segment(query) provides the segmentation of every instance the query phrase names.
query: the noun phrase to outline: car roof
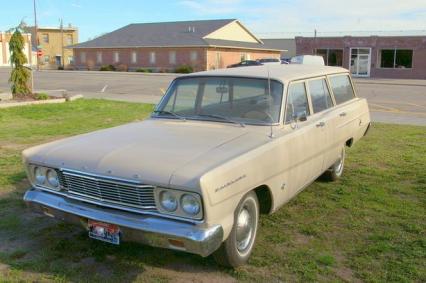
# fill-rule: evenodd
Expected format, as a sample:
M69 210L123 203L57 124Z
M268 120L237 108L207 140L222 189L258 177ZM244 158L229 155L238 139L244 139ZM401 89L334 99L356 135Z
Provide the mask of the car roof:
M348 70L340 67L335 67L314 65L292 64L270 65L252 66L241 68L219 69L194 73L182 76L180 77L209 76L232 76L241 77L264 78L268 78L278 80L283 82L287 82L295 80L338 73L348 73Z

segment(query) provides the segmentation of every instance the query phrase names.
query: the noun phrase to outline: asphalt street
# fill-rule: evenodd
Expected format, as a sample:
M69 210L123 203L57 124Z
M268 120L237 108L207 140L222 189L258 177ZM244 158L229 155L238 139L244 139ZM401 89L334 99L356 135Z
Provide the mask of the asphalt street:
M73 71L34 71L34 83L36 91L46 91L54 95L60 95L64 91L71 94L82 94L88 98L100 98L135 102L158 103L170 82L178 75L172 74L152 74L117 72ZM373 121L380 122L421 125L426 126L426 80L402 80L380 79L355 79L355 85L358 96L367 98L370 108ZM0 91L6 92L9 88L8 81L10 68L0 68Z

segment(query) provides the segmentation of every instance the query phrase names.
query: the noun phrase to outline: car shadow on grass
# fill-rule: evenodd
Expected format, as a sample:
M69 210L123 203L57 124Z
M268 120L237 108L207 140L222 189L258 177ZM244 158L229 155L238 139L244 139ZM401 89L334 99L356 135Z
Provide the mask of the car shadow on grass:
M211 257L203 258L199 256L167 249L155 248L137 243L123 242L119 247L98 241L89 238L85 229L79 226L68 224L30 211L25 205L22 199L24 192L29 186L28 181L21 181L16 183L14 191L0 197L0 267L0 274L7 277L13 274L19 274L17 278L25 278L29 280L50 279L60 279L74 281L118 281L149 280L169 281L177 278L183 281L189 281L201 278L209 278L222 281L233 281L231 276L227 274L227 270L217 265Z

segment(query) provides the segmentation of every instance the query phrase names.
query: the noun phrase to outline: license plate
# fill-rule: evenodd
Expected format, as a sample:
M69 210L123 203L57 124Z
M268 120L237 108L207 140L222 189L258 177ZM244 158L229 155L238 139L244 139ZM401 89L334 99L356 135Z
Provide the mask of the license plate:
M119 245L120 243L120 230L118 226L113 224L106 223L90 220L88 220L89 233L89 237L95 239L107 242L112 244Z

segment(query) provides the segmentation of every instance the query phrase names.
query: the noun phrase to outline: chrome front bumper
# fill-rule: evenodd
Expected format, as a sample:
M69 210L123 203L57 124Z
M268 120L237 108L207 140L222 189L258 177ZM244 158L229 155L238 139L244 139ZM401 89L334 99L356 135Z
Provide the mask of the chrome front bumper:
M45 192L35 189L29 189L24 196L24 200L31 209L49 216L65 221L82 225L87 229L88 219L118 225L122 234L122 240L138 242L152 246L179 250L200 255L204 257L209 255L217 249L221 245L223 238L223 230L221 226L217 225L206 228L202 228L197 225L153 216L131 213L114 209L105 208L98 206L69 199L51 193Z

